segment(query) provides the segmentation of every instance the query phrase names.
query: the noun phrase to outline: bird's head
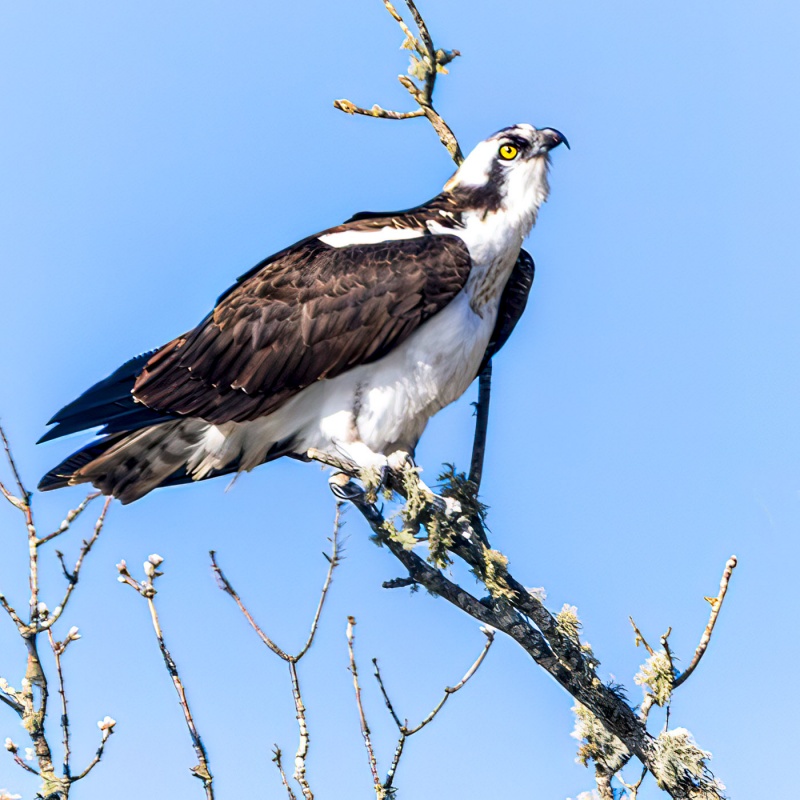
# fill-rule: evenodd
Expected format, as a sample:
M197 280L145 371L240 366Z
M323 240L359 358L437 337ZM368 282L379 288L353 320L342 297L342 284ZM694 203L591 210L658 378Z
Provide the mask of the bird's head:
M528 124L519 124L502 130L477 145L469 154L456 172L445 185L444 190L455 196L462 208L490 213L503 210L519 215L523 227L530 228L542 203L547 199L549 188L547 177L550 162L549 151L561 144L569 145L564 135L552 128L537 129Z

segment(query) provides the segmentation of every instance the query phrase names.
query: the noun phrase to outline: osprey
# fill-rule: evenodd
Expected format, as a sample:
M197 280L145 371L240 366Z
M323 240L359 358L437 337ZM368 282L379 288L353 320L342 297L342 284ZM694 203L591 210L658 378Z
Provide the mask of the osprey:
M67 458L40 481L41 491L86 482L128 504L156 488L246 470L285 455L304 459L310 447L347 458L362 467L396 466L411 458L430 416L462 395L488 360L504 344L524 308L533 276L533 261L520 248L548 194L549 151L566 140L559 131L522 124L504 129L476 146L438 196L418 207L397 213L360 213L341 225L313 235L260 262L219 298L213 310L198 326L156 350L134 358L58 412L48 424L57 423L40 442L102 425L101 437Z

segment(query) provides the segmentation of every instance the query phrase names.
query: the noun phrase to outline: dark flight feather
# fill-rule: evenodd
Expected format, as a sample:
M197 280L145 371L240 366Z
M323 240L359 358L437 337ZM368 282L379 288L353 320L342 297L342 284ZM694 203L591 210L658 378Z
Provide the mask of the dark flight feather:
M492 357L504 346L525 310L534 278L535 267L533 259L527 251L521 249L519 256L501 297L496 324L484 357L478 372L480 373Z

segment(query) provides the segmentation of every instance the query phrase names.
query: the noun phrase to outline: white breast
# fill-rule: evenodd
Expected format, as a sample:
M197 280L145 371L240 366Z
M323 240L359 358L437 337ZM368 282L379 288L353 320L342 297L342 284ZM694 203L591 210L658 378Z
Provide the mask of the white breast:
M442 408L460 397L474 379L495 325L500 297L517 257L523 237L516 226L509 226L506 215L502 213L468 217L463 228L445 228L431 222L432 232L459 236L467 244L473 264L467 284L455 299L385 357L376 362L353 369L337 377L312 384L267 417L249 422L210 426L189 465L197 476L209 469L220 469L237 457L242 469L249 469L261 463L274 443L292 440L292 450L302 455L310 448L347 455L360 463L368 463L373 453L387 455L397 450L413 451L429 419Z

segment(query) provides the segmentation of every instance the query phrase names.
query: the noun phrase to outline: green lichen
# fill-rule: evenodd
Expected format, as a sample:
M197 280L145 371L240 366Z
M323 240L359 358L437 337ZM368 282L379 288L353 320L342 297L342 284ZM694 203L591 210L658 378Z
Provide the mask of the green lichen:
M482 576L483 581L493 598L511 601L517 596L507 582L507 576L508 558L498 551L485 547L483 551L484 563L484 572Z
M653 654L641 665L640 670L634 678L635 683L643 687L646 692L652 694L657 705L662 706L669 702L672 693L674 678L672 663L666 652L662 650Z
M586 767L590 760L610 772L628 753L627 748L620 739L608 731L594 714L586 707L577 702L572 709L575 715L575 726L571 736L580 742L576 760Z
M382 484L382 476L380 470L376 467L365 467L359 471L358 476L364 488L366 502L373 504L377 502L377 493Z
M577 644L581 643L579 637L582 624L579 619L576 606L564 604L561 610L556 616L556 624L559 631L562 635L568 638Z

